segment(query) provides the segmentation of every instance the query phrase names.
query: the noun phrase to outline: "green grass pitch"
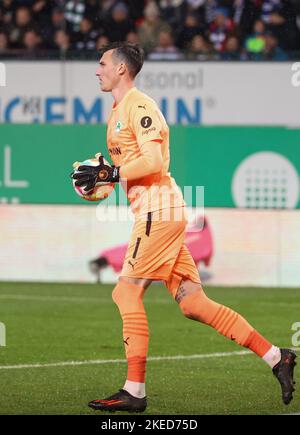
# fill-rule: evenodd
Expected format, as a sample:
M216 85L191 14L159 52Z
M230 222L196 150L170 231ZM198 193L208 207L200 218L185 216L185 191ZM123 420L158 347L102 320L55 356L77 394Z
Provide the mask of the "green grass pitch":
M117 308L111 300L112 285L98 285L22 283L0 283L0 321L6 325L6 347L0 347L0 414L95 414L87 406L88 401L115 393L123 384L126 374L126 363L112 361L101 364L93 364L89 361L124 359L121 322ZM253 354L220 357L148 361L147 369L147 384L148 406L145 414L276 414L300 412L300 390L295 393L294 400L288 407L282 404L279 385L268 366ZM183 356L235 352L243 349L219 335L211 328L184 318L177 305L162 285L153 285L146 291L145 304L149 319L150 335L149 356ZM271 341L282 347L291 347L292 333L291 327L294 322L300 322L300 289L224 288L210 288L205 289L210 297L236 310L245 316L249 322ZM82 365L68 365L46 366L51 363L70 362L88 361ZM5 368L4 366L32 365L41 363L42 367ZM294 372L299 384L300 374L299 363Z

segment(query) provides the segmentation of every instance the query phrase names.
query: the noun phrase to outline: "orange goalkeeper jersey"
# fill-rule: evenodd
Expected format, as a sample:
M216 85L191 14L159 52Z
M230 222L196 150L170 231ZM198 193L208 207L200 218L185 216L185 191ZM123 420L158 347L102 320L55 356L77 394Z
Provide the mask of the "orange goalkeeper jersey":
M170 157L169 150L169 128L162 114L154 100L149 97L135 88L131 88L123 98L118 105L114 106L108 120L107 137L107 144L109 153L114 165L121 166L141 156L143 144L153 141L159 143L163 160L162 168L150 175L126 182L122 179L122 183L131 204L132 211L136 214L142 214L165 208L176 207L180 207L185 206L182 194L175 181L170 175L169 170Z

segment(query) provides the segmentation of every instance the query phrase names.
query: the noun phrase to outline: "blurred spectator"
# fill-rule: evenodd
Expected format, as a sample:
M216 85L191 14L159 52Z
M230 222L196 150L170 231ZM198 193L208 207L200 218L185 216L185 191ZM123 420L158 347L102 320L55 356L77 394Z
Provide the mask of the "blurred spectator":
M207 20L207 13L208 11L206 5L207 7L207 0L187 0L187 9L188 13L192 13L196 15L197 16L200 23L207 23L212 21L214 17L214 13L215 13L213 8L211 9L209 14L210 16L210 20ZM215 5L217 4L216 2Z
M132 43L140 43L147 53L154 51L152 55L173 58L181 57L178 48L187 53L189 58L203 59L207 56L214 59L234 60L239 58L243 60L246 55L249 60L259 60L264 57L268 59L284 59L290 51L300 50L300 0L0 0L0 27L2 50L10 57L17 56L22 48L27 53L46 53L45 49L55 49L59 46L65 47L64 51L74 48L83 55L88 51L91 57L101 41L127 40ZM162 31L174 36L175 43L169 43L170 36L163 35L163 45L158 40ZM297 58L297 54L292 54L292 58ZM265 41L268 34L268 47Z
M126 38L126 36L130 31L135 30L135 27L129 16L129 10L127 5L123 2L119 2L112 8L111 17L104 25L105 33L109 38L111 42L118 41L124 41Z
M6 33L2 31L0 31L0 54L2 54L6 52L8 48L8 37Z
M23 55L23 57L33 58L37 56L40 50L43 48L42 45L41 37L40 36L35 30L32 29L27 31L23 34L22 48L24 48Z
M262 1L261 10L261 18L265 23L269 23L273 14L278 14L282 8L282 0L264 0Z
M229 35L236 28L233 22L230 18L228 9L224 8L217 8L214 21L210 24L210 33L209 37L216 51L222 51L224 48L225 41Z
M96 43L96 49L99 50L104 46L108 45L110 41L109 42L109 38L105 35L102 35L98 37Z
M206 0L204 7L204 18L206 23L210 25L214 20L217 12L217 10L220 6L220 4L218 0Z
M170 26L165 22L161 20L159 10L155 2L151 1L146 7L144 11L144 15L145 19L138 29L138 34L140 42L145 51L148 52L152 51L158 44L158 36L161 31L171 31Z
M139 44L139 38L137 33L133 31L129 32L126 36L126 41L131 44Z
M77 32L75 31L79 31L80 23L82 19L85 12L85 1L83 0L72 0L70 1L66 1L64 12L65 20L66 18L67 23L72 31Z
M291 0L263 0L261 7L261 19L267 24L268 28L277 38L280 45L287 49L296 49L300 46L295 41L299 40L299 32L297 28L296 17L296 11L297 9Z
M241 55L239 39L235 36L229 36L226 41L225 43L224 50L221 54L221 59L223 60L232 61L236 61L241 59Z
M70 35L64 30L60 29L62 30L56 30L56 32L54 34L54 38L55 48L61 51L62 52L66 52L70 49L71 49Z
M49 0L38 0L34 1L31 8L34 22L39 22L40 27L47 25L49 26L51 13L53 6Z
M93 25L90 19L84 17L81 22L80 25L80 31L75 34L74 36L74 40L73 47L78 50L95 50L96 48L96 42L99 35L97 31L93 28Z
M232 7L232 17L235 24L237 26L239 37L243 39L250 34L253 28L255 21L259 18L260 14L260 9L256 0L234 0Z
M16 7L16 2L12 0L2 0L0 4L0 25L2 20L2 26L4 27L12 23L13 17Z
M195 35L200 34L204 34L205 30L204 26L201 26L198 21L198 17L194 14L190 13L188 13L185 19L184 25L181 28L178 34L177 41L177 46L180 48L184 49L188 46Z
M261 20L257 20L254 24L253 33L246 39L245 44L245 48L248 54L256 53L261 53L264 49L265 45L266 31L264 22Z
M158 39L158 44L150 54L149 53L148 59L155 60L179 60L183 58L182 54L179 50L174 44L171 32L167 31L160 31Z
M203 35L195 35L192 40L189 47L187 54L187 58L193 60L191 59L198 60L210 60L216 57L215 56L215 55L212 45L207 41Z
M42 38L43 36L45 46L51 49L55 48L54 40L54 36L57 30L66 30L66 23L64 13L62 9L56 7L52 9L50 16L50 22L49 26L47 26L43 27L42 32Z
M277 36L269 32L266 36L265 43L265 47L263 53L263 60L284 61L288 59L287 55L284 51L279 45L279 42Z
M160 0L158 1L161 12L162 19L170 25L173 29L174 31L182 22L182 18L185 17L186 13L187 7L186 1L182 0Z
M66 27L65 17L63 11L59 8L54 8L51 13L51 26L53 30L65 29Z
M30 30L26 31L23 37L23 45L26 50L28 50L33 51L38 49L41 45L41 39L37 32L33 30Z
M10 33L10 40L12 43L14 48L20 48L22 45L23 39L25 32L36 27L32 19L31 9L23 6L16 9L15 18L15 26Z
M99 3L100 3L99 8L100 6L100 14L103 19L106 20L111 16L111 13L113 8L118 2L118 0L100 0Z

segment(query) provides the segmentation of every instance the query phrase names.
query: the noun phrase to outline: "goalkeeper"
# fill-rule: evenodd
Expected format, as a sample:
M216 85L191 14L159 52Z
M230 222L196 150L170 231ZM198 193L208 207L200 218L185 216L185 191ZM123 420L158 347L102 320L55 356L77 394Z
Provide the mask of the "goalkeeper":
M134 79L143 66L143 53L140 47L121 42L112 44L102 49L99 65L96 73L102 92L111 92L114 99L114 104L108 121L107 132L107 146L114 166L106 165L100 155L98 167L81 166L78 173L73 174L77 185L84 186L86 190L92 189L98 181L123 183L133 211L135 215L135 223L118 283L112 293L113 300L117 304L123 323L123 339L127 361L127 378L121 390L109 397L90 401L89 406L96 410L140 412L145 411L147 404L145 386L146 364L149 335L147 317L143 303L143 295L152 281L158 280L163 281L186 317L212 327L225 336L240 345L253 351L269 365L281 386L283 403L287 404L291 401L294 388L293 376L296 354L291 350L278 348L257 332L242 316L231 309L213 301L206 296L202 288L197 268L184 242L184 235L187 222L185 216L185 205L181 193L169 172L169 129L163 116L155 102L149 97L135 88Z

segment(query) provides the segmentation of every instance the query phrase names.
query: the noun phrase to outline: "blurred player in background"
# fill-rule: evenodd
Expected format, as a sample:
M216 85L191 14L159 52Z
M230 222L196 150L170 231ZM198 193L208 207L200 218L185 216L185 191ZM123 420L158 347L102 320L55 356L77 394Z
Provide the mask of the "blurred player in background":
M264 338L240 315L231 309L213 301L206 296L202 288L197 268L184 242L184 237L187 221L185 217L185 204L180 190L168 171L170 159L169 150L169 129L163 116L155 102L135 87L134 80L141 69L144 61L143 51L137 46L122 42L109 45L102 49L97 74L102 92L112 92L114 103L108 122L107 135L108 150L114 165L108 166L100 155L98 167L79 166L79 173L72 175L76 180L77 185L84 186L87 191L93 188L98 181L123 183L135 215L135 223L118 283L113 291L112 296L119 309L123 322L123 336L128 368L126 381L122 389L108 398L90 401L89 406L96 410L140 412L145 411L147 404L145 386L146 363L149 335L147 318L142 299L146 289L155 280L164 281L168 289L187 318L209 325L228 338L253 351L271 367L281 386L283 403L287 404L291 401L294 388L293 374L296 356L292 350L278 348Z

